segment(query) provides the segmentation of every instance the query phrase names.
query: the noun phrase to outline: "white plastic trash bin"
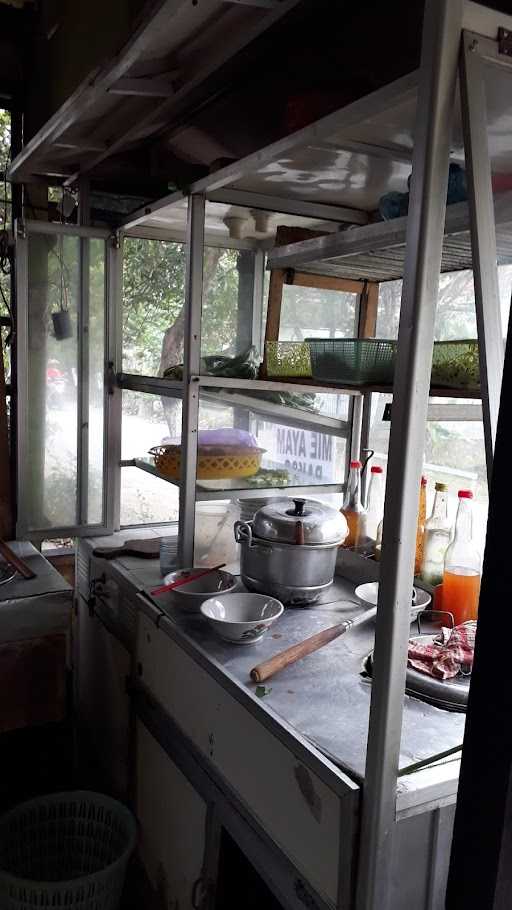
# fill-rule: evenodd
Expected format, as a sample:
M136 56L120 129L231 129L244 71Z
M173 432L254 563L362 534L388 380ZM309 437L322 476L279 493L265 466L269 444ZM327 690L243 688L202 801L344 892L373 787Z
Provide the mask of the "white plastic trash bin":
M17 806L0 819L0 910L33 910L41 908L58 907L67 910L117 910L122 892L128 860L136 844L136 825L133 816L125 806L107 796L87 791L70 791L36 798Z

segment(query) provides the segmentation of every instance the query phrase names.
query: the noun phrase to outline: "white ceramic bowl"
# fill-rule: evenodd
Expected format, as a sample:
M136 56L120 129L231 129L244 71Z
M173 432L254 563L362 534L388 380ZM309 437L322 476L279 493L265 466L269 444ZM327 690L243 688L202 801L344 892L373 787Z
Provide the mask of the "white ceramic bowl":
M167 596L171 604L186 612L198 613L203 602L217 593L231 592L235 591L238 584L236 577L227 572L220 570L216 571L183 585L182 585L162 596L161 601ZM183 569L177 570L165 576L164 583L169 584L189 575L193 572L204 570L204 566L191 569Z
M370 582L358 586L355 590L355 595L363 606L377 606L379 582ZM431 595L419 587L415 587L416 597L414 604L411 596L411 611L413 618L419 612L428 608L431 601Z
M240 592L231 594L224 594L205 600L199 609L214 631L224 640L236 644L251 644L260 640L267 631L283 612L284 608L282 603L273 597L261 594Z

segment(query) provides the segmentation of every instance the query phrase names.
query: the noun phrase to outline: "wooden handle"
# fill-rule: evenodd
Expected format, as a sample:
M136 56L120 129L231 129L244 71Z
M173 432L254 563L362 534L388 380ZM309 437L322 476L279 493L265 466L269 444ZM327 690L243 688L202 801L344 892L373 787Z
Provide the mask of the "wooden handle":
M345 632L349 626L345 623L341 623L324 630L277 654L253 668L250 672L251 679L257 683L262 683L283 669L334 640Z
M28 580L36 577L36 573L33 572L23 560L14 553L12 549L8 546L6 542L0 539L0 553L3 557L12 567L16 569L22 577Z

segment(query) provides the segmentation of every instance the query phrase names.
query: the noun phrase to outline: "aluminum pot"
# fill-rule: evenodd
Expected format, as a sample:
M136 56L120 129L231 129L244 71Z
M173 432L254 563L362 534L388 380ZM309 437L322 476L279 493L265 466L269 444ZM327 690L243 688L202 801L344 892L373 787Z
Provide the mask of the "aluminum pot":
M272 502L257 512L252 521L236 522L234 528L236 541L241 545L240 561L242 581L248 589L275 596L288 605L301 605L315 602L323 591L332 584L338 548L348 534L348 527L344 516L332 508L311 500L283 498Z

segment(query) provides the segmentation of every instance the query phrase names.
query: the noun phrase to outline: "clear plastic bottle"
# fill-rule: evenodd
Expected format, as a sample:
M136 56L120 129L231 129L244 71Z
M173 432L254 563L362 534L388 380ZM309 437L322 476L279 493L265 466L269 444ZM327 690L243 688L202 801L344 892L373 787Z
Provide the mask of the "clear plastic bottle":
M368 537L375 541L377 536L377 531L379 524L383 517L384 501L384 486L383 469L379 466L372 466L367 498L366 533Z
M366 511L362 503L361 496L361 461L354 460L350 462L350 470L344 502L341 510L347 521L349 533L342 546L347 547L358 546L364 539L366 535Z
M425 523L424 544L423 558L421 568L421 579L432 586L440 585L443 581L445 553L450 543L451 529L447 508L448 504L447 497L448 485L437 482L435 486L435 498L432 513Z
M415 563L414 572L415 576L420 574L423 560L424 544L426 517L426 499L427 479L423 475L421 479L420 491L417 530L416 539Z
M481 575L481 562L480 555L472 541L472 503L473 493L468 490L460 490L458 494L459 502L455 526L454 539L446 551L443 581L443 609L453 614L455 625L477 618Z

